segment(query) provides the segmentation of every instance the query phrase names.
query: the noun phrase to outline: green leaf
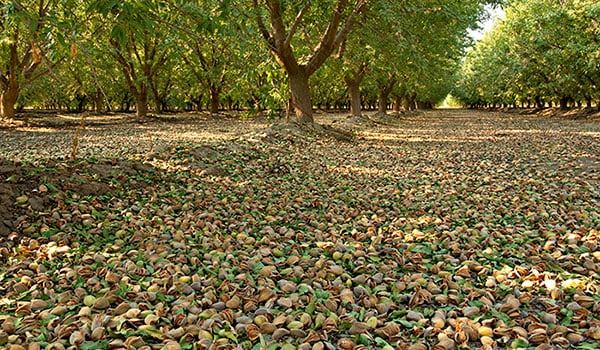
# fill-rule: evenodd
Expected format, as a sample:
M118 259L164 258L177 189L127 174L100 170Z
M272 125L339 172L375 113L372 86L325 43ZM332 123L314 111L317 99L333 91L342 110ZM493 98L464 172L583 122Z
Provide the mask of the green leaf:
M521 339L515 339L510 345L512 349L523 348L528 348L529 345L525 340Z
M163 335L162 331L161 331L155 327L150 325L143 325L138 327L138 329L157 339L163 340Z
M108 349L108 346L109 340L104 340L106 341L95 342L91 342L93 343L85 342L78 347L82 350L93 350Z

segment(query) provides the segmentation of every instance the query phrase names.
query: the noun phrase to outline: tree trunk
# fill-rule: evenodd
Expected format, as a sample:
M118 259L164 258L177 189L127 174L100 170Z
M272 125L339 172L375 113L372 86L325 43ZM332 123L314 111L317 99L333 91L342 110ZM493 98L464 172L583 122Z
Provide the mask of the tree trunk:
M209 90L210 90L210 113L213 114L218 114L219 110L220 102L219 97L220 93L220 89L215 86L211 86Z
M291 96L291 108L294 114L289 116L295 121L305 123L314 123L311 97L309 85L309 76L301 67L295 74L288 73Z
M412 111L416 109L416 100L417 96L416 93L412 93L412 94L404 96L405 104L404 106L405 110L410 111Z
M378 114L383 114L383 115L387 114L387 109L389 96L393 89L394 83L395 85L395 81L393 78L392 81L388 84L390 85L379 84L379 93L378 110Z
M154 104L155 104L154 108L154 112L158 114L163 111L163 104L159 95L157 94L159 93L154 93Z
M402 100L402 96L398 94L397 93L394 97L394 113L399 114L400 114L401 110Z
M0 119L13 119L15 116L15 105L19 96L20 88L17 70L19 61L18 59L17 44L14 43L9 46L9 61L8 74L3 79L1 87L2 89L0 96ZM17 40L16 36L14 40Z
M196 98L192 97L191 100L192 102L195 106L195 110L198 112L202 112L203 108L202 104L203 94L200 94L195 97Z
M350 114L355 117L359 117L362 115L362 111L360 93L360 81L356 81L356 79L346 79L346 83L348 88L350 100Z
M136 117L140 119L146 118L147 117L148 107L148 92L146 87L142 86L139 91L135 96L136 104Z
M560 110L567 110L568 108L568 104L567 106L568 100L568 99L564 97L561 97L559 103L560 101Z
M103 99L102 91L99 89L97 89L96 94L94 98L94 109L95 113L99 114L102 113Z
M543 102L540 97L536 96L535 99L536 108L540 109L544 108L544 106Z
M9 84L6 90L2 92L0 97L1 101L0 106L0 117L9 120L15 118L15 105L17 101L19 93L19 86L17 81L9 81Z
M378 112L378 114L383 114L383 115L387 114L387 105L389 93L388 93L386 88L380 88L379 91Z

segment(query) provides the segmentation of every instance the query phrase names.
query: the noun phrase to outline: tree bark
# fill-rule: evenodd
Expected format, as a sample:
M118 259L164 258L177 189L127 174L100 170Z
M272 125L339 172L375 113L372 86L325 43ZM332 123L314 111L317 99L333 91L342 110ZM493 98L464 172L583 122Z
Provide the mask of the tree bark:
M143 119L147 117L148 107L148 93L147 88L143 83L139 90L135 95L136 109L136 117L139 119Z
M309 85L309 76L303 69L299 67L298 71L294 73L288 73L291 96L291 107L293 111L295 121L309 123L314 123L312 107L312 102Z
M349 92L350 102L350 112L352 116L356 117L360 117L362 114L362 108L360 90L360 85L366 73L367 67L367 63L362 63L357 71L351 73L345 76L345 82L347 86Z
M15 42L9 46L9 51L8 74L5 75L0 73L1 100L0 103L0 118L7 119L13 119L15 116L15 106L20 90L20 86L18 77L19 61L16 42L19 36L15 35L14 38ZM27 63L26 58L25 57L23 63Z
M213 114L218 114L219 110L220 102L219 96L220 94L220 90L219 88L215 86L211 86L210 91L210 113Z
M9 120L15 118L15 107L18 97L19 93L19 89L18 82L14 81L9 84L6 90L2 92L1 96L0 111L0 116L4 119Z
M399 114L401 111L402 100L402 96L398 94L397 93L394 97L394 113Z
M395 77L394 78L392 74L388 74L387 79L376 82L379 90L378 109L378 114L383 114L383 115L387 114L387 109L389 97L397 81Z
M154 112L157 114L161 113L163 109L163 105L162 100L157 88L153 86L152 90L154 106Z
M202 104L203 94L199 94L196 98L192 98L192 102L197 106L195 107L197 112L202 112Z
M94 109L95 113L99 114L102 113L103 101L103 95L101 89L98 88L94 97Z
M362 115L362 111L360 97L360 84L355 81L345 80L348 88L350 100L350 114L355 117L359 117Z
M382 89L380 88L379 94L378 109L378 113L383 114L387 114L387 104L389 93L385 90L387 89Z
M417 98L417 94L415 93L411 93L413 94L406 95L405 98L405 108L407 111L411 111L416 110L417 106L416 100Z
M568 108L568 99L564 97L561 97L559 103L560 101L560 110L567 110Z

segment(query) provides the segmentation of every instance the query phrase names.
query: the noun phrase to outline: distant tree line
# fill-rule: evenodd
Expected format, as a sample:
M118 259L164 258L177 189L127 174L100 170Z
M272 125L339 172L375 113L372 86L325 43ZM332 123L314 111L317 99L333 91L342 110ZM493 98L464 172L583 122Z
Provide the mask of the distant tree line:
M591 107L595 104L600 109L600 2L593 0L566 0L562 1L546 0L512 1L506 9L506 18L501 22L468 52L457 86L452 93L466 105L477 107L515 106L536 108L557 107L564 109L571 107Z
M0 2L0 116L4 119L14 118L16 112L25 107L52 109L91 110L98 113L117 110L135 110L139 118L144 118L150 111L183 110L206 110L215 113L224 108L246 110L250 113L287 111L294 120L313 122L313 106L324 108L351 107L353 115L360 115L363 108L377 108L384 113L392 104L397 109L413 109L419 106L431 106L442 100L454 85L461 57L469 43L467 30L476 26L484 14L483 6L495 1L464 0L451 2L398 0L339 0L317 1L263 0L195 0L5 0Z

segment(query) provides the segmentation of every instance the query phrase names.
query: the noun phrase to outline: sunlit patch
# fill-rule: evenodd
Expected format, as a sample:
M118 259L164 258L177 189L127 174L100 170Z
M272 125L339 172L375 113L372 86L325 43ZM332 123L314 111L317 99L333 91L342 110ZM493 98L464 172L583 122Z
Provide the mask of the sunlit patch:
M53 133L64 132L63 130L55 129L57 128L37 127L18 127L20 128L15 128L16 131L26 132L35 133Z

